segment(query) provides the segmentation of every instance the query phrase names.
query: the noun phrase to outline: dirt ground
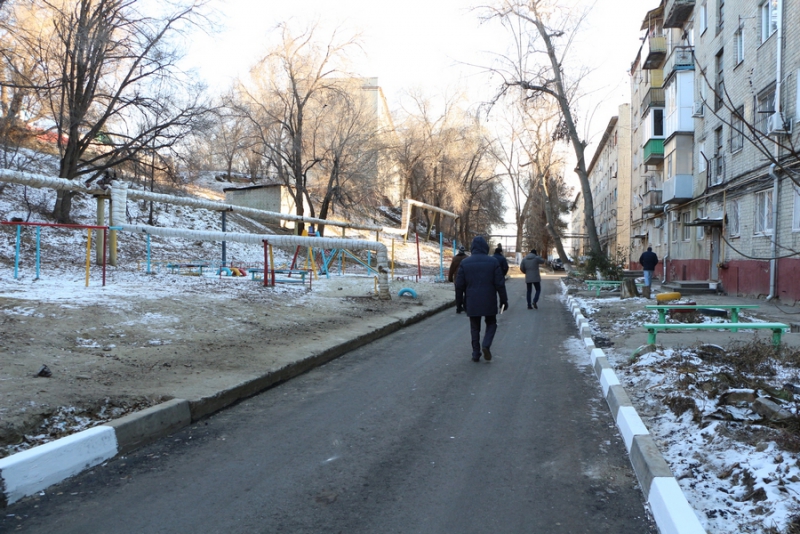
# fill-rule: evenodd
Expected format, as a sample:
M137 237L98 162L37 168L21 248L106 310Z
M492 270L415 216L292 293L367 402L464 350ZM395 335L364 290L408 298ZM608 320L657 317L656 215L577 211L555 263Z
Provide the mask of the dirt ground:
M347 332L373 321L381 321L410 308L435 307L454 299L451 283L392 281L392 301L381 301L373 297L373 280L365 277L336 277L315 282L312 290L293 284L267 289L252 281L174 275L147 278L142 272L116 275L104 289L95 282L86 289L79 274L53 275L34 283L0 280L0 453L1 457L172 398L199 398L259 375L345 339ZM398 290L405 287L415 288L420 298L397 297ZM44 365L50 370L50 377L37 376Z

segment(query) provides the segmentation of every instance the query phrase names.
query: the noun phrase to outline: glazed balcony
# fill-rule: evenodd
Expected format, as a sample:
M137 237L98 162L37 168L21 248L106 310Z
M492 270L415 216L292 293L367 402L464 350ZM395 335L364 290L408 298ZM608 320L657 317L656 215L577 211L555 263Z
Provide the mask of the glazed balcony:
M680 204L693 199L693 176L688 174L680 174L664 181L663 188L663 202L666 204Z
M646 49L647 53L644 60L642 68L647 70L660 68L666 56L667 50L667 46L666 37L663 35L653 35L647 37Z
M644 145L643 156L643 162L648 165L658 163L664 160L664 139L651 139Z
M691 15L695 5L695 0L667 0L664 12L666 14L663 25L666 28L682 28L685 23L687 22Z
M663 211L662 194L662 190L651 190L644 194L642 212L645 213L659 213Z

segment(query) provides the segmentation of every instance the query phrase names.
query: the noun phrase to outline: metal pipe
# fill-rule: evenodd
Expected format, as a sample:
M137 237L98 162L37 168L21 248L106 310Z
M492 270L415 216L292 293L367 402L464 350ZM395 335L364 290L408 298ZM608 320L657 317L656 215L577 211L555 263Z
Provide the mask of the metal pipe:
M670 223L668 211L668 205L665 204L663 210L665 221L664 225L665 231L665 236L666 252L662 261L663 270L662 283L664 285L667 281L667 268L669 256L670 248Z
M779 203L778 199L779 187L779 178L775 173L776 163L770 165L769 175L773 178L772 213L772 228L771 249L770 272L770 292L766 300L770 301L777 298L777 269L778 225L778 215Z

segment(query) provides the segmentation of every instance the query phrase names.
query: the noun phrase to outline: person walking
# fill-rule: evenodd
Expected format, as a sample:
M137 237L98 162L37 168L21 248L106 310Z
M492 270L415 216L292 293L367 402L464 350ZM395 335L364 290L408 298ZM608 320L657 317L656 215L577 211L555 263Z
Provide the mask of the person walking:
M453 256L448 272L448 282L454 282L459 266L462 260L466 258L466 250L463 245L458 247L458 251L456 255ZM456 290L456 300L457 304L456 309L456 313L459 314L463 312L463 306L459 303L460 301L458 297L458 290Z
M479 362L482 354L487 362L493 358L490 349L497 329L498 295L500 299L500 310L508 309L508 300L503 273L499 263L495 258L488 255L489 246L484 237L478 236L473 239L471 246L471 255L462 261L457 272L455 284L456 288L457 306L463 305L470 322L472 350L472 362ZM480 337L482 316L485 320L486 328L482 344Z
M537 254L536 249L532 249L530 253L524 258L520 264L520 271L525 274L525 279L527 288L526 293L527 309L538 309L538 302L541 291L541 277L539 269L539 265L544 264L545 260ZM531 299L532 289L532 285L535 290L535 294L533 300Z
M644 278L643 297L650 299L652 279L655 269L659 261L657 254L652 251L652 247L648 247L646 251L640 256L639 261L643 270Z
M500 264L503 276L505 277L509 270L509 266L508 262L503 253L502 244L499 243L494 251L493 257L497 259Z

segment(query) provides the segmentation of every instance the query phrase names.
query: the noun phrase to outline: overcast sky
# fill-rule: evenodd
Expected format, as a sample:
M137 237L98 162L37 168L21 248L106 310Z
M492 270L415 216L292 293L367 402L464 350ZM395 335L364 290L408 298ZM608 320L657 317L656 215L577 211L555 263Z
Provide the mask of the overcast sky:
M364 53L354 55L354 70L360 75L377 77L391 108L398 108L403 92L416 87L433 95L464 88L476 101L491 93L485 72L468 65L490 65L492 53L502 53L507 47L508 37L495 25L480 25L479 12L469 8L478 3L472 0L406 0L402 2L377 2L373 0L212 0L221 14L226 29L210 37L198 37L193 40L192 59L212 87L223 87L242 73L262 55L277 23L293 19L297 21L318 20L325 27L343 26L345 32L361 32ZM591 138L597 137L619 105L629 98L628 70L640 46L640 24L648 9L656 6L657 1L627 0L602 0L595 3L575 46L575 65L589 65L596 70L583 84L583 89L591 93L582 106L584 114L602 100L604 104L591 120Z

